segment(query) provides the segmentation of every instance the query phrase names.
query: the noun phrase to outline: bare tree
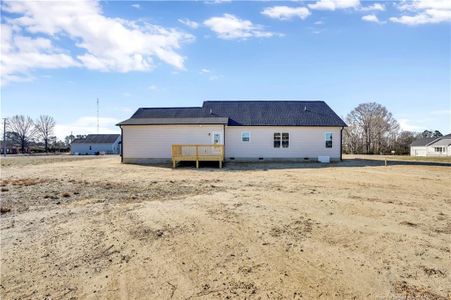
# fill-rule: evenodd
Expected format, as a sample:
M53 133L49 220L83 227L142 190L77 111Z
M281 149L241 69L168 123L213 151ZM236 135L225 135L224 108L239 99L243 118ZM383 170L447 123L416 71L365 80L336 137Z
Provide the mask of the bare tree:
M35 121L35 125L36 131L39 137L44 141L45 147L45 151L48 152L48 148L49 140L53 133L55 125L55 121L53 117L46 115L42 115Z
M345 147L354 153L380 153L388 150L389 149L393 149L399 129L399 125L390 112L383 106L377 103L372 102L360 104L352 111L348 115L346 119L347 123L349 126L345 132L345 136L346 142Z
M25 148L30 141L35 135L36 131L33 120L28 116L16 115L9 119L8 125L10 132L14 132L21 146L21 152L23 153L25 152Z

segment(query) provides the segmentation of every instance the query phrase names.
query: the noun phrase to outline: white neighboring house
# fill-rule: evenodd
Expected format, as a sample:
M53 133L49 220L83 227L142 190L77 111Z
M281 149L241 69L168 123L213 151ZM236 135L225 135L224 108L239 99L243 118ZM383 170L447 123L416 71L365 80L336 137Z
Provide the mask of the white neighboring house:
M410 155L413 156L451 156L451 134L449 134L444 136L436 138L428 138L418 139L413 142L410 146Z
M342 154L342 131L346 124L324 101L205 101L202 107L140 108L129 119L119 123L121 129L123 146L121 155L123 163L147 163L167 161L171 161L171 146L179 144L197 144L208 145L215 144L224 145L224 160L228 161L235 160L247 161L262 160L282 160L297 161L327 159L334 161L341 160Z
M102 154L119 154L121 151L121 134L90 134L85 137L87 138L79 139L75 139L71 144L71 154L89 155Z

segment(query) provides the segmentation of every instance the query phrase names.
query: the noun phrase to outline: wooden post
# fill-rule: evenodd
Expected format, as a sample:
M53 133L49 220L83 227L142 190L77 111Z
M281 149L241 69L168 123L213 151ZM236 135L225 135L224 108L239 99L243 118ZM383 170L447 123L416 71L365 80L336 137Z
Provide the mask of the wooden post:
M173 168L176 168L176 162L177 161L173 160Z
M194 146L196 147L196 168L199 168L199 152L198 154L199 147L198 145Z
M387 158L385 158L385 165L387 168Z
M222 168L222 161L219 161L219 168Z

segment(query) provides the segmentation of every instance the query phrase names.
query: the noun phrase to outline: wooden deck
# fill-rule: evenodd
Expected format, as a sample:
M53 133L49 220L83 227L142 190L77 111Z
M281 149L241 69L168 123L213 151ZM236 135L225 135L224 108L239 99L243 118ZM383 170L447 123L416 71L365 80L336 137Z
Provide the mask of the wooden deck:
M173 168L177 167L176 166L177 162L186 161L196 161L196 168L199 168L199 161L219 161L219 166L221 169L223 164L224 158L224 145L222 144L200 145L202 144L177 144L172 146L172 158Z

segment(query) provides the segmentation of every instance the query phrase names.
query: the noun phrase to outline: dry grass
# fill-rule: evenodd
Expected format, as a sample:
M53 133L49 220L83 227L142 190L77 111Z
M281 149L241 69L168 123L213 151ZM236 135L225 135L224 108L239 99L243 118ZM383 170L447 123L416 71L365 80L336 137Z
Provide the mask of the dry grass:
M94 161L73 159L35 163L22 162L2 168L2 189L9 189L1 193L1 276L0 295L2 299L49 298L212 299L250 298L263 299L312 298L367 299L449 299L451 292L450 268L451 202L450 167L408 164L395 164L384 167L381 161L348 160L338 164L229 164L222 170L207 168L179 168L175 170L162 166L122 165L117 157L102 157Z

